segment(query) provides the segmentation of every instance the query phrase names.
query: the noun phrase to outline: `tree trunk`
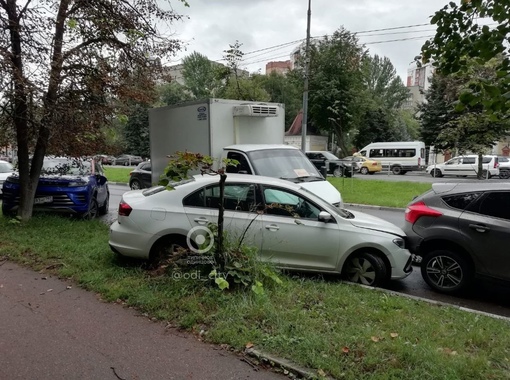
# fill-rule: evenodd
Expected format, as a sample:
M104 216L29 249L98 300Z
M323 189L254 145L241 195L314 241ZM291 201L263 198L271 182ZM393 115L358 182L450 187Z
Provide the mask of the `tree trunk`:
M486 179L485 175L484 177L483 162L483 156L482 154L478 154L478 161L477 174L477 178L480 179Z

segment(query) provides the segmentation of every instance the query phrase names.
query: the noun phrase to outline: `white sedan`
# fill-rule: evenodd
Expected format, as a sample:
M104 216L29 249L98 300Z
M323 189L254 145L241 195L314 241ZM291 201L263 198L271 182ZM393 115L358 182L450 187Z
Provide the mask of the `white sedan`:
M411 256L405 245L405 233L398 227L381 219L359 212L336 208L297 184L272 178L239 174L229 174L225 186L224 213L224 225L229 237L238 239L244 235L244 242L257 248L261 260L270 261L280 268L293 270L340 274L347 280L378 287L390 279L401 279L412 273ZM206 226L217 222L219 199L219 177L205 175L177 184L174 190L159 187L129 191L124 194L119 205L118 219L110 228L109 244L112 250L120 255L145 259L159 260L168 252L178 247L184 247L207 256L207 248L203 243L210 232Z

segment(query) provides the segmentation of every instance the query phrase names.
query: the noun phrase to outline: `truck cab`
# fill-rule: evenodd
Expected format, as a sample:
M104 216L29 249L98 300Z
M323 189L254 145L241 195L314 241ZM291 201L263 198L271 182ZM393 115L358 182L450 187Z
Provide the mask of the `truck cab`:
M239 144L225 147L223 150L222 158L238 160L239 164L235 167L229 165L226 169L227 173L238 173L252 175L260 175L287 180L299 184L304 188L317 195L336 207L343 207L342 199L338 190L324 178L314 165L310 161L302 151L295 147L282 144Z

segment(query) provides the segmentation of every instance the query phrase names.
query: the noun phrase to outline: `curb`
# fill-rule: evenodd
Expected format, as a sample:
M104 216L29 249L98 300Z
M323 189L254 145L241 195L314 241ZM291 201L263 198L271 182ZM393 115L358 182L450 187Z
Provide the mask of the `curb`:
M120 182L108 182L108 184L113 185L124 186L128 186L128 183Z
M405 208L401 208L385 206L368 205L351 203L344 203L344 206L360 208L380 210L397 211L405 211Z
M285 359L275 357L271 355L262 352L253 348L245 349L245 354L255 358L261 362L269 364L273 367L278 366L284 371L283 374L290 377L294 378L298 377L304 379L320 379L333 380L333 378L326 376L324 376L317 372L297 365Z

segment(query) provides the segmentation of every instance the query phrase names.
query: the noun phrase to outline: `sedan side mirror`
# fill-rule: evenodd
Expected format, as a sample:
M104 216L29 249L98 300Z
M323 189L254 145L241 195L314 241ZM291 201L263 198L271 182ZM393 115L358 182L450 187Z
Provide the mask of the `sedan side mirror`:
M332 219L332 215L325 211L322 211L319 213L318 220L322 222L327 223Z

